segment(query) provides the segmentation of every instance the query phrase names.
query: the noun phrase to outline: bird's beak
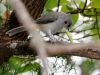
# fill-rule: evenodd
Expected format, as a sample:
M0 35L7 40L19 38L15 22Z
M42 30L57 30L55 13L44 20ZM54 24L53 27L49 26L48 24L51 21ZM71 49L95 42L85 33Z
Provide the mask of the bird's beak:
M69 27L67 27L67 28L69 32Z
M69 27L66 26L66 28L69 32Z

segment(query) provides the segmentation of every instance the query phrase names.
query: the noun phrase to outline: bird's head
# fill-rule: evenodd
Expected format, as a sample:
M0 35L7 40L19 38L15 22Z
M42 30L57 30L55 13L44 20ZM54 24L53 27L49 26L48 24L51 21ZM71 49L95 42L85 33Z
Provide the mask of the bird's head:
M63 26L67 29L69 29L72 24L72 20L71 15L66 13L62 13L60 16L62 23Z

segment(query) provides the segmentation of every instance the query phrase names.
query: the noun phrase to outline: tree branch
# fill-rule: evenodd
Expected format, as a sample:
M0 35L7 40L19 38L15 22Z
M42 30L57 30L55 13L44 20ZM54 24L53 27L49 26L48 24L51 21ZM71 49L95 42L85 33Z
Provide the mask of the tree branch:
M87 0L85 0L85 3L83 8L81 12L82 13L84 13L84 10L86 6L87 2Z
M86 58L96 59L100 60L100 42L95 42L93 43L76 43L70 44L66 43L56 44L51 44L53 45L48 44L45 46L46 52L47 50L48 56L50 56L60 54L72 55L75 56L88 57ZM1 43L0 46L0 65L4 62L6 62L10 56L17 55L25 55L29 54L38 55L36 54L36 50L35 46L31 46L33 47L31 48L29 43L27 41L25 42L13 42L8 44L6 43ZM34 48L34 52L33 50L32 48Z
M60 0L58 0L57 5L57 10L55 11L59 12Z

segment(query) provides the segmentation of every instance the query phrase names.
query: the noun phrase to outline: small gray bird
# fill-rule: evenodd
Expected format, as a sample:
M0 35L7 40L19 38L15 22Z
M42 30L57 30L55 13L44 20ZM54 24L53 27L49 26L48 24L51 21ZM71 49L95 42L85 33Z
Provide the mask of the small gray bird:
M36 23L41 31L45 33L51 40L51 41L55 42L58 40L54 38L53 35L54 34L58 32L63 28L66 27L64 28L69 29L70 25L71 27L72 21L70 14L59 12L52 12L50 13L45 15L35 20ZM5 33L8 34L10 36L12 36L16 34L27 30L24 26L19 26L21 27L17 27L10 30Z

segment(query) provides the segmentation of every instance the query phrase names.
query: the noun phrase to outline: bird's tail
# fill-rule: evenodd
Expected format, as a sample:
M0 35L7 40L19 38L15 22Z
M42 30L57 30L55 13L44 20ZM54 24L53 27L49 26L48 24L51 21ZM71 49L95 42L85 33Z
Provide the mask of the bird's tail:
M21 27L17 27L10 30L5 33L9 35L9 36L13 36L21 32L26 31L26 28L23 26L19 26Z

